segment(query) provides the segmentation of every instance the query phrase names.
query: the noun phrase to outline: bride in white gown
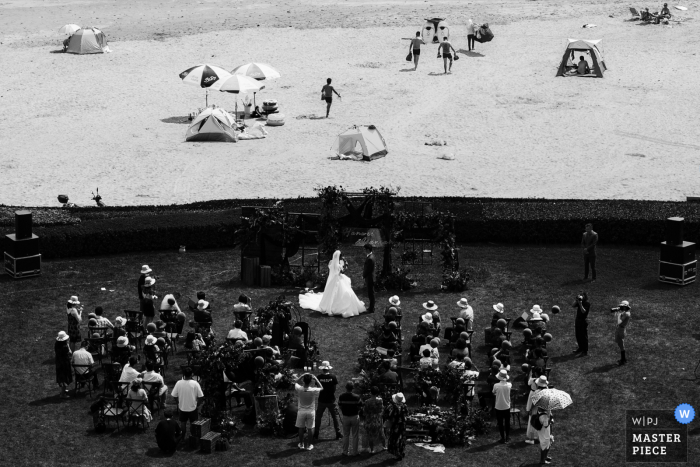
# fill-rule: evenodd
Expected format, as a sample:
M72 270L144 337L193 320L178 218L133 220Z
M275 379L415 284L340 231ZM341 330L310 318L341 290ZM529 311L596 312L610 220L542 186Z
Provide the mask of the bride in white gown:
M340 260L341 251L335 251L332 259L329 263L329 274L325 288L323 293L308 293L299 295L299 303L302 308L314 310L329 315L340 315L345 318L356 316L366 311L364 303L360 301L352 289L350 278L341 273L345 262Z

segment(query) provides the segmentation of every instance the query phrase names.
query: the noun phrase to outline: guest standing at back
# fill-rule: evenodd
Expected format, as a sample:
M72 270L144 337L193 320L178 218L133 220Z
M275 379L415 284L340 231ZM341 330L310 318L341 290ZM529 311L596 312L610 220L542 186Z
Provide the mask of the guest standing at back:
M414 71L416 71L419 60L420 54L421 48L420 50L421 45L425 45L425 42L422 40L420 31L418 31L415 38L411 40L410 49L412 52L414 63Z
M589 266L592 273L592 281L596 281L596 247L598 240L598 234L593 230L591 222L585 225L586 230L583 235L581 245L583 249L584 259L584 280L588 280L589 272Z
M368 313L375 313L374 278L375 280L375 260L373 254L373 248L371 244L368 243L364 245L367 254L363 270L363 278L367 287L369 302Z
M468 51L472 51L475 47L475 27L471 18L470 17L467 27Z
M142 297L142 289L143 289L146 277L149 277L152 271L152 269L147 265L143 265L141 269L141 274L138 280L138 298L141 299Z
M339 98L341 97L337 92L331 85L332 80L329 77L327 80L327 84L323 86L322 91L322 100L325 100L327 104L326 118L328 118L330 110L332 103L332 96L334 92Z

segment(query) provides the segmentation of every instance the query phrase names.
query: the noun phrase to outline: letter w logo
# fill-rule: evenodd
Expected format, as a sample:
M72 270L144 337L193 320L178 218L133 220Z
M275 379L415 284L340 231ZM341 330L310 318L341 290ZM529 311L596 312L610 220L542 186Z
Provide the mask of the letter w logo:
M690 411L688 410L680 410L679 413L681 418L685 419L690 417Z

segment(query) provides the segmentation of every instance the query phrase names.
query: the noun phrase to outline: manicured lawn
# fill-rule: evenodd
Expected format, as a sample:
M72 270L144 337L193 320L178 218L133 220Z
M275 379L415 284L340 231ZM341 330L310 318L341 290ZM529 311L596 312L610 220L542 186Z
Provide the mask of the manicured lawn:
M552 317L549 328L555 339L549 346L552 383L571 394L575 404L558 414L552 455L558 465L606 466L624 464L624 409L672 409L681 403L691 403L698 411L698 383L692 373L700 358L698 322L697 283L681 289L656 282L658 252L651 248L601 248L598 283L583 285L579 248L555 246L521 246L469 245L461 247L462 264L489 270L489 276L471 284L466 294L475 311L475 344L483 343L483 328L490 323L492 304L502 301L510 318L537 303L547 310L556 303L562 307L562 313ZM256 307L285 292L281 289L245 289L238 279L240 253L236 250L203 251L143 253L91 259L59 260L45 263L42 277L16 282L0 275L0 346L3 380L1 465L88 465L210 465L215 462L242 465L393 465L389 454L364 455L356 459L341 458L339 443L331 440L333 431L324 417L321 439L312 452L298 452L295 439L262 438L249 428L235 440L229 452L206 455L181 449L172 459L160 457L154 437L155 420L146 434L128 430L95 435L88 409L92 401L87 397L58 399L52 346L57 332L66 328L65 300L76 293L88 312L100 304L111 321L125 309L137 308L136 281L141 264L150 264L158 278L157 293L181 292L181 306L200 289L206 291L215 309L215 332L222 337L233 323L230 310L242 290L253 296ZM511 445L499 445L495 421L488 435L478 438L471 447L448 449L446 454L437 454L409 445L403 465L535 465L539 458L538 447L524 444L524 427L513 432ZM346 320L304 312L324 358L331 361L341 382L353 376L356 357L373 317L368 315ZM437 292L440 280L437 264L417 272L418 289L401 295L405 329L417 321L423 301L436 300L444 318L454 314L460 294ZM590 316L590 358L574 358L573 310L570 305L577 290L588 290L593 306ZM608 310L622 299L630 299L633 317L628 339L628 366L617 368L619 353L613 341L614 322ZM697 420L690 424L689 465L700 463L700 425ZM347 247L352 283L360 285L362 250ZM186 358L181 354L172 359L166 382L171 389L178 376L175 370ZM482 369L486 369L485 347L475 347L474 362ZM384 305L392 292L378 293L378 303ZM523 338L515 332L512 343L518 347ZM523 358L518 349L514 375ZM516 400L522 410L525 401ZM361 300L366 292L358 289Z

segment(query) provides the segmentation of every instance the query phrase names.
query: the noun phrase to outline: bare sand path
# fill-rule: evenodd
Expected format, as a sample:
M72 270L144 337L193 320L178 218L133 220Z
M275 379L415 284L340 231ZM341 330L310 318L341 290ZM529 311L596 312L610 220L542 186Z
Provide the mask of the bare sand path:
M285 2L252 5L246 2L36 2L0 1L0 62L19 64L0 76L0 175L0 204L56 205L56 194L66 193L78 204L89 204L90 191L98 186L108 204L167 204L219 198L312 196L314 185L341 184L351 189L374 185L400 186L403 195L580 198L684 199L686 195L699 194L700 150L697 44L700 38L698 23L692 18L672 28L628 23L625 4L618 2L473 2ZM271 64L284 75L259 94L257 99L276 98L286 118L285 127L271 128L268 139L227 144L184 143L186 125L172 122L204 104L204 91L183 85L176 75L191 65L206 62L230 68L253 60ZM478 54L462 54L451 75L444 75L433 44L424 50L418 72L406 71L407 41L433 11L450 17L455 48L466 49L466 19L491 22L496 40L476 47ZM329 149L335 136L352 124L376 124L388 142L389 156L371 163L331 161ZM567 37L603 38L604 55L610 69L604 79L554 78ZM51 53L62 38L54 31L67 22L101 25L110 40L111 54L84 56ZM326 111L318 92L328 76L344 98L334 103L330 119L314 119ZM209 101L233 110L234 96L219 93ZM449 146L440 150L423 144L433 138L446 139ZM453 162L435 158L444 151L456 154ZM692 1L684 17L691 18L700 6ZM585 22L598 25L593 29L580 29Z

